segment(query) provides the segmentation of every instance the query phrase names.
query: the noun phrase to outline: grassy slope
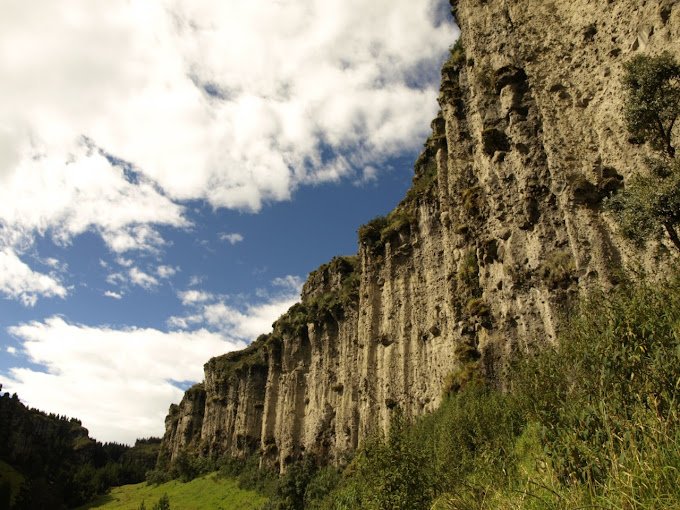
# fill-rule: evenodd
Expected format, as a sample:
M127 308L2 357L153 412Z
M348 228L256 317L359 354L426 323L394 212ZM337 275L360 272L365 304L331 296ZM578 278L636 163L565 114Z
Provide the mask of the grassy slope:
M240 490L234 479L218 478L213 473L195 479L187 483L183 483L176 480L156 486L149 485L145 483L116 487L111 490L109 494L99 498L94 502L84 506L81 510L91 509L114 510L137 510L143 500L148 510L165 494L168 495L172 510L216 510L220 509L229 510L248 510L260 508L268 499L253 491Z

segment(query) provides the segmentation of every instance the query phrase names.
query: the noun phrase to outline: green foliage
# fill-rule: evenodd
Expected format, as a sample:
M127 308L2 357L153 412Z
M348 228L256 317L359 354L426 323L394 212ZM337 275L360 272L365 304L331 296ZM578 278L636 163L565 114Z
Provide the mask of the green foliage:
M370 439L347 469L351 476L327 497L322 508L341 510L359 508L375 510L412 510L426 508L434 493L434 474L423 446L411 432L399 411L395 411L392 422L389 437L385 438L377 436Z
M575 267L572 255L567 251L556 251L547 256L540 267L540 275L551 289L563 288L567 288L575 281Z
M677 121L680 114L680 65L668 52L656 57L637 55L626 65L623 83L627 92L625 115L628 129L635 140L648 143L661 157L648 159L649 175L636 175L625 190L612 197L607 204L621 227L622 234L641 247L649 238L661 238L664 230L675 247L680 251L680 240L676 228L680 222L680 163L675 157L674 135L677 131Z
M358 231L359 243L372 249L376 248L380 246L381 234L382 229L386 227L387 223L387 218L384 216L378 216L370 221L366 224L359 227Z
M317 466L315 460L310 457L306 457L288 467L285 473L278 481L275 500L275 504L269 505L274 510L301 510L305 509L305 500L310 499L311 495L306 498L307 489L309 484L317 470Z
M154 505L153 510L170 510L171 507L170 504L169 498L167 494L162 494L164 495L159 498L158 502Z
M403 207L407 206L412 210L418 198L428 195L432 192L437 182L437 166L434 157L426 151L415 163L416 173L412 181L412 185L408 191L402 205ZM433 141L428 140L425 147Z
M562 480L600 483L619 470L621 457L645 444L653 432L670 431L677 427L677 401L680 382L677 366L680 355L677 325L680 321L680 279L676 276L659 286L644 285L623 290L612 298L596 295L583 304L570 322L557 350L545 352L535 361L524 364L517 385L528 398L527 403L530 414L547 426L545 430L556 471Z
M208 468L206 469L206 458L189 455L186 451L181 450L174 460L170 473L172 479L178 478L181 482L187 482L192 480L198 476L212 470Z
M164 469L153 469L146 472L145 478L148 483L155 486L163 484L169 482L172 478L170 472Z
M625 109L625 117L629 131L639 142L648 142L657 151L664 152L671 157L675 157L675 148L673 144L673 136L680 110L680 65L670 53L666 52L656 57L638 55L625 65L624 85L628 94Z
M324 508L323 503L324 498L331 492L336 489L341 480L341 474L337 469L332 466L326 466L316 471L307 484L304 497L304 508L307 510L320 510Z
M275 495L278 481L277 473L266 467L260 467L260 458L256 455L252 455L244 461L237 461L236 470L232 471L237 478L239 488L243 490L251 490L270 497ZM225 469L221 469L219 473L225 473ZM230 469L234 469L234 464Z
M462 65L465 61L465 52L462 41L462 38L459 37L454 45L449 48L450 55L445 65L445 66L458 67Z
M310 275L310 279L314 279L315 273L320 275L326 281L340 276L340 285L335 287L324 293L305 297L304 301L295 305L275 323L275 332L282 332L300 335L305 331L308 323L322 323L327 321L340 319L349 308L354 308L358 305L360 278L359 262L357 256L346 256L342 257L336 257L329 263L322 266Z
M461 361L461 365L447 375L443 383L442 395L447 398L449 395L456 394L471 384L476 384L481 382L480 367L478 361L480 354L478 350L464 344L461 350L456 349L457 358Z
M476 250L473 246L464 252L460 263L457 275L459 286L465 295L474 298L479 297L481 290L479 283L479 268Z
M360 244L368 248L374 253L378 253L383 250L386 243L392 240L395 236L401 232L405 232L409 226L415 223L415 210L413 205L408 202L409 193L415 188L413 186L407 193L407 199L395 209L386 216L380 216L375 218L365 225L361 226L358 231L359 239Z
M9 497L10 501L14 500L20 489L25 479L25 477L18 471L4 461L0 461L0 484L4 485L3 491L6 491L6 497ZM0 503L0 508L4 508L3 507ZM9 502L6 507L9 508Z
M651 238L661 239L666 232L678 248L676 228L680 221L680 161L675 160L667 165L656 166L656 172L646 176L637 175L633 177L626 189L618 193L608 200L607 207L614 215L624 236L640 247L644 246L645 242Z

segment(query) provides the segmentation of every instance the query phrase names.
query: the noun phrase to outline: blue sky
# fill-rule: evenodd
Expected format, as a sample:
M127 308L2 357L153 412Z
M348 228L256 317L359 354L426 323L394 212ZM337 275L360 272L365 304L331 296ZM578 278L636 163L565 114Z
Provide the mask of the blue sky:
M162 434L163 418L170 403L179 400L185 386L202 378L202 365L211 356L239 348L270 328L271 322L296 301L306 274L336 255L356 253L356 228L379 214L385 214L397 204L410 184L412 167L436 110L439 68L457 33L447 14L448 1L282 0L277 2L188 0L109 2L70 0L58 4L45 0L41 9L12 0L0 25L0 75L6 119L0 121L0 383L31 406L81 418L97 439L130 442L137 437Z

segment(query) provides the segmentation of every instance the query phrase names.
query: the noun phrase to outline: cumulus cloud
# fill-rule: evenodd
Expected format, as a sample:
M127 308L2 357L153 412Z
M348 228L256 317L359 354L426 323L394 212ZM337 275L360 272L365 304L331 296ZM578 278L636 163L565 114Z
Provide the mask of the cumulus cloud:
M19 299L26 306L35 306L38 297L66 297L68 291L57 278L53 276L33 271L28 265L21 260L13 250L6 248L0 251L0 293L10 298Z
M48 411L80 418L93 436L102 441L134 442L137 437L162 435L164 418L170 402L180 401L183 392L171 381L199 381L203 379L202 365L210 357L241 348L246 345L224 335L204 330L165 332L154 329L91 327L70 323L59 317L51 317L42 322L33 322L10 328L9 332L22 343L23 352L31 362L44 366L45 371L28 368L12 368L3 385L9 392L17 392L27 404Z
M156 268L156 272L159 277L165 279L171 278L173 276L177 273L179 269L175 267L167 265L161 265Z
M123 297L121 293L119 293L112 291L105 291L104 294L104 296L109 297L113 299L119 300Z
M452 25L436 20L442 0L286 0L282 1L142 0L134 2L95 0L37 0L30 2L11 1L4 6L0 26L0 67L3 71L2 118L0 122L0 239L6 246L37 233L49 233L63 245L87 229L99 232L112 251L156 250L164 244L157 226L189 227L182 200L204 200L213 206L257 211L265 201L287 200L298 185L351 177L388 156L420 146L436 108L437 63L454 37Z
M122 226L118 229L101 232L103 239L112 251L118 253L122 253L134 250L157 253L166 243L158 232L153 228L148 225L135 225L131 226ZM117 259L121 265L125 265L124 262L128 260L122 257Z
M249 305L244 313L234 306L229 306L223 302L212 303L205 306L200 316L200 320L221 331L229 331L237 337L251 341L261 334L270 332L272 328L272 323L299 300L299 296L288 296L276 298L266 303L254 305Z
M191 305L208 301L211 301L214 297L212 294L207 292L193 289L189 289L191 290L177 292L177 294L183 305Z
M229 242L232 246L244 240L244 236L242 234L238 233L223 233L219 235L220 240Z
M132 284L136 285L148 290L154 287L158 286L159 282L155 277L142 271L136 267L132 267L129 271L128 275L129 279Z
M294 275L287 275L283 277L279 277L275 278L272 282L273 285L287 290L292 293L299 296L304 282L300 276Z

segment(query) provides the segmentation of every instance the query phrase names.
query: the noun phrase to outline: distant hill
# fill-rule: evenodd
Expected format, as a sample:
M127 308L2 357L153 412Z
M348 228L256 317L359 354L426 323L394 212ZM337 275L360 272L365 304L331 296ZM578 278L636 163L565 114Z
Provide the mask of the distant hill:
M154 438L138 440L134 447L113 443L101 443L89 437L88 431L78 419L50 414L26 407L15 394L4 393L0 398L0 509L48 509L72 508L88 501L112 486L139 482L144 479L145 473L155 465L160 441Z

